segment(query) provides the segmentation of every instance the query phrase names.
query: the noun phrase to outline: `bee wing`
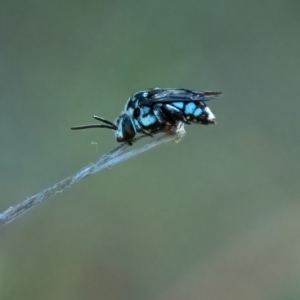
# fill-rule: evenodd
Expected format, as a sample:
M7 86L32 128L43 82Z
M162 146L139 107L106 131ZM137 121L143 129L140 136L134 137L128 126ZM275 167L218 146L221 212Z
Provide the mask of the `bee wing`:
M221 95L221 92L201 91L197 90L177 89L154 89L150 91L150 92L148 97L141 100L141 105L152 105L155 103L168 103L179 102L204 101L208 101Z

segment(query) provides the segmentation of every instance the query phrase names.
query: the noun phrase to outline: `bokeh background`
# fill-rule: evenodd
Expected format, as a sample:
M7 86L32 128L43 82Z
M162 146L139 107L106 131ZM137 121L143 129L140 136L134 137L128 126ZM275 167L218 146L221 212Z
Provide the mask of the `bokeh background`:
M239 300L243 299L290 300L300 299L300 245L299 152L300 38L300 1L235 0L139 1L76 0L48 1L2 0L0 4L0 182L1 196L0 207L2 211L70 175L118 145L111 130L70 131L71 126L90 123L95 113L112 121L119 115L128 97L136 91L153 87L181 87L224 92L222 97L209 105L217 117L218 126L188 126L186 137L179 143L166 144L100 173L90 176L66 191L38 206L12 223L0 228L0 299L76 299L135 299L172 300L176 299Z

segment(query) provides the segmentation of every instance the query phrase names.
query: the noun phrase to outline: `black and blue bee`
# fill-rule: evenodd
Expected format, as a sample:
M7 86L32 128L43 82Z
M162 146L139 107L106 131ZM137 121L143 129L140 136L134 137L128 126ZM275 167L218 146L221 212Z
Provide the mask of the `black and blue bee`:
M137 133L145 134L150 136L160 132L167 131L170 127L175 126L180 122L187 124L195 123L202 124L215 124L215 117L205 102L217 97L222 94L220 92L202 91L197 90L179 89L165 88L167 89L156 88L138 92L129 98L121 115L116 119L114 123L97 116L93 118L107 125L87 125L70 128L74 130L90 128L106 128L114 130L116 138L118 142L126 142L131 145L134 138Z

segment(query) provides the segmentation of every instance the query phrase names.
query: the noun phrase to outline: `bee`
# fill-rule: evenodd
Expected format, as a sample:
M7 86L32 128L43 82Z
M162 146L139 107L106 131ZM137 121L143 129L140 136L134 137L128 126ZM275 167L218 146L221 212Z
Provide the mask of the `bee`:
M164 89L160 88L155 88L136 93L128 99L124 109L120 116L113 122L111 122L101 117L95 116L93 118L105 124L105 125L96 124L73 127L70 129L77 130L91 128L105 128L114 130L117 142L126 142L131 145L136 134L139 133L151 136L159 132L168 131L169 128L174 127L180 122L187 124L195 123L200 124L215 124L215 116L205 102L221 95L221 92L216 92L195 90L168 88Z

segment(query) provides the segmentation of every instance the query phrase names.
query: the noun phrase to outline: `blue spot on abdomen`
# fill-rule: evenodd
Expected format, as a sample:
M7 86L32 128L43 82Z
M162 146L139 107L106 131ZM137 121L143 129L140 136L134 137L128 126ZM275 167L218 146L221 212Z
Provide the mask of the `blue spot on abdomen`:
M202 109L198 107L198 109L197 107L193 113L194 116L197 117L201 115L203 110Z
M183 109L184 105L184 103L182 102L173 102L175 103L170 103L171 105L180 109Z
M184 113L187 115L192 115L194 112L196 108L196 106L193 102L189 102L191 103L186 104L184 109Z

